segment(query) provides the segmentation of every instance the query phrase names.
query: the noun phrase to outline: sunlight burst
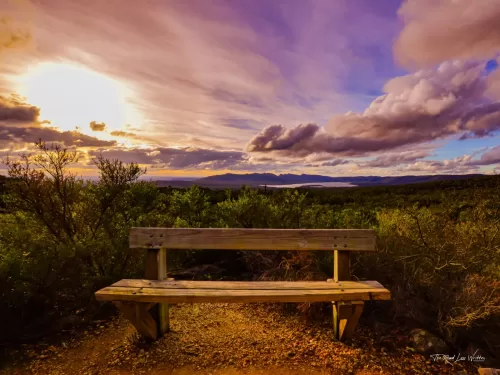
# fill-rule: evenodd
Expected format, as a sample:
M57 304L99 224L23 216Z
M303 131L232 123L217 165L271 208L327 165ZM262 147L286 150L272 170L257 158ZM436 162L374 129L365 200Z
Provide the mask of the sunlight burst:
M77 126L83 133L96 135L88 125L93 121L106 123L106 130L120 130L128 123L137 123L140 119L139 114L127 100L130 93L127 87L114 79L80 66L57 63L43 63L29 70L19 78L19 91L27 99L30 104L40 107L41 111L41 119L51 121L52 126L56 126L62 130L74 130Z

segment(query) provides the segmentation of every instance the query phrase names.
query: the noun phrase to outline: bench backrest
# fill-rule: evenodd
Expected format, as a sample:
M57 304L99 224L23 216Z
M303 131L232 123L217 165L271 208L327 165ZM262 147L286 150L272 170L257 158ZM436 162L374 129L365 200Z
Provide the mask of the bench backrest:
M130 233L130 248L147 248L146 261L146 279L153 280L162 280L167 277L166 258L168 250L185 249L256 250L328 250L334 252L334 281L350 280L350 251L375 251L376 234L374 230L362 229L264 229L254 228L250 229L238 228L145 228L133 227Z
M156 249L164 248L169 250L184 249L256 250L331 250L354 251L375 251L375 231L367 229L274 229L212 228L135 228L130 229L130 247Z

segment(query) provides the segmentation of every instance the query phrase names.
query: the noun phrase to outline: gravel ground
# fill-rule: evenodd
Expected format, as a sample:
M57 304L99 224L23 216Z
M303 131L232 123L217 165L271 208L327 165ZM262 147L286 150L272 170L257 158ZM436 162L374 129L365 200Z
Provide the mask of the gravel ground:
M230 375L247 374L251 375L270 374L297 375L344 374L366 375L380 374L454 374L461 370L469 374L476 374L478 370L434 362L409 350L404 343L404 339L396 335L389 337L390 346L384 344L384 340L363 326L357 328L353 342L349 345L333 341L331 324L307 324L297 315L285 315L264 305L250 304L180 304L171 307L171 332L161 339L153 343L146 343L137 338L134 328L123 318L115 318L107 322L99 322L84 332L54 346L42 345L24 347L23 354L29 359L19 363L12 363L9 370L3 370L2 374L93 374L174 374L181 375L194 374Z

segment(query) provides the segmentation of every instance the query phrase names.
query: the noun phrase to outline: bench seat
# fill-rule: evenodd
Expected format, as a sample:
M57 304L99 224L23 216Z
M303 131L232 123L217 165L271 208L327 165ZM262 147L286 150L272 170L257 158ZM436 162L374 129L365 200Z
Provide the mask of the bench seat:
M100 290L96 294L97 300L106 301L150 302L175 304L176 303L218 303L283 302L310 302L384 300L390 300L390 291L375 281L344 281L340 282L326 281L182 281L166 280L162 281L130 279L124 279Z

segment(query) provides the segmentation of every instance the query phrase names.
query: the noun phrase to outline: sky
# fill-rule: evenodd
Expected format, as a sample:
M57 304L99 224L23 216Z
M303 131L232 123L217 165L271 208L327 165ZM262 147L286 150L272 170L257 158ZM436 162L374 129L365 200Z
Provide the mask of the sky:
M227 173L302 173L334 176L498 173L500 166L500 0L140 0L3 0L0 4L0 158L35 152L34 143L38 138L79 152L82 158L71 168L83 177L97 174L93 159L100 154L106 158L138 163L147 168L149 176L193 177ZM0 173L6 173L6 166L1 164Z

